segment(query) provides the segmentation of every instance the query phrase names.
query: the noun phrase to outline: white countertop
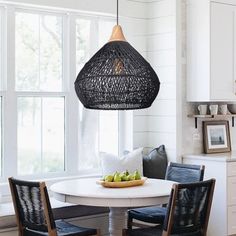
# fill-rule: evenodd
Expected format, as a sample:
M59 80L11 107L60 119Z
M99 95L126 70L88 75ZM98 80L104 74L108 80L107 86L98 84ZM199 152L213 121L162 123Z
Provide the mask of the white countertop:
M233 152L223 153L205 154L204 153L198 154L187 154L183 155L182 159L191 159L206 160L211 161L228 162L236 162L236 153L235 151Z

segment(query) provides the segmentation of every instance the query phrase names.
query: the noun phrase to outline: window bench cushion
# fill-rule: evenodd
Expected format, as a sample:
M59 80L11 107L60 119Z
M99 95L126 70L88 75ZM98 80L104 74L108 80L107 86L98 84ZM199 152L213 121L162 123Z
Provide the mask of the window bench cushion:
M105 207L97 207L89 206L75 205L58 201L54 198L50 198L50 201L53 209L53 213L55 220L58 219L66 219L79 217L93 215L105 213L109 212L109 209ZM0 229L2 229L16 227L16 222L14 210L12 202L10 203L0 203Z

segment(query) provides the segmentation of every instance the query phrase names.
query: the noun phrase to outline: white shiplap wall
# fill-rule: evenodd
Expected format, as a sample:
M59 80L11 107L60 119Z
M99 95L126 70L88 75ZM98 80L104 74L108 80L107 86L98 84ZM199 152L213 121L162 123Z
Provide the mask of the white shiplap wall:
M146 58L147 52L147 44L146 40L147 30L147 21L146 17L147 13L147 4L145 1L125 0L120 0L120 22L124 30L125 36L130 43ZM101 0L97 1L91 0L66 0L68 1L60 0L17 0L11 1L11 0L7 3L18 4L26 4L26 6L33 6L37 5L41 8L52 9L62 10L67 9L71 12L75 11L79 11L85 13L87 12L92 13L105 15L114 16L116 12L116 0ZM101 221L100 227L103 231L107 231L107 216L101 216L101 218L96 218L90 217L86 218L84 222L85 227L87 223L90 227L98 227L97 222ZM0 229L0 236L16 236L17 232L15 228L13 229L8 229L1 231ZM132 119L132 113L127 113L131 117ZM82 225L81 220L79 221L80 225ZM5 2L0 0L0 3ZM140 146L144 146L141 143Z
M169 160L176 161L177 157L177 143L176 139L177 133L177 125L176 127L177 119L177 97L176 92L177 82L176 77L177 77L176 54L176 0L154 0L147 3L148 8L147 11L147 32L146 36L147 44L147 59L158 74L161 84L160 91L151 108L144 110L134 112L134 146L136 147L144 145L148 150L156 147L162 144L165 144Z

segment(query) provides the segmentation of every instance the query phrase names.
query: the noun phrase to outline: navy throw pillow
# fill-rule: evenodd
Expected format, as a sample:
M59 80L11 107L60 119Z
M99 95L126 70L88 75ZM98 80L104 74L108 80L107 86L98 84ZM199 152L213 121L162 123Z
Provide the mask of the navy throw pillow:
M167 156L164 145L161 145L161 146L152 150L148 155L143 157L143 174L145 177L152 178L161 179L165 179L165 175L168 162L167 160Z

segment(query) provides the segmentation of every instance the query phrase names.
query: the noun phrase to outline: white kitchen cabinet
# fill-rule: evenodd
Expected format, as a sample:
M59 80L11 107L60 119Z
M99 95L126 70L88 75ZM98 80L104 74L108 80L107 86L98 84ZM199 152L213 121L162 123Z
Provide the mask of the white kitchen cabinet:
M199 101L236 101L236 0L235 5L216 2L208 0L187 0L187 100L192 102Z
M225 153L220 154L210 154L188 155L183 156L183 163L190 164L205 165L205 171L204 180L215 178L216 182L212 205L209 222L207 234L209 236L219 236L236 235L236 171L236 153Z

